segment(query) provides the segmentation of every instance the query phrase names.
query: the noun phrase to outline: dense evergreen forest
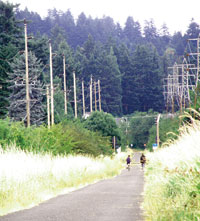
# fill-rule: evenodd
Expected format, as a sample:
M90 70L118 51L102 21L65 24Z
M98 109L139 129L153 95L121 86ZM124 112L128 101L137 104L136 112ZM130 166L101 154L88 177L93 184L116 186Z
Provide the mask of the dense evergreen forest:
M175 61L182 61L187 45L187 39L197 37L200 31L199 24L191 20L186 33L176 32L172 35L169 34L167 26L164 24L159 31L152 20L148 21L147 20L142 30L140 23L135 21L133 17L128 17L124 27L121 27L119 23L115 23L111 17L95 18L88 17L82 12L76 21L70 11L66 9L66 11L49 10L47 17L43 18L36 12L32 12L27 9L21 11L16 4L5 3L0 0L0 117L10 116L13 120L26 120L25 105L25 84L23 84L25 72L24 41L23 19L30 21L27 26L29 35L34 37L28 40L29 59L31 110L32 123L39 124L46 122L46 106L45 85L49 83L49 49L48 40L51 39L54 56L53 59L53 68L54 82L56 85L55 98L55 118L56 122L61 121L64 116L63 73L63 54L66 58L66 71L68 104L69 114L73 115L73 70L76 73L77 79L78 113L81 117L82 111L81 82L85 82L86 111L89 111L89 85L91 74L95 82L100 79L101 85L102 109L106 112L113 114L115 116L120 116L133 113L135 111L147 111L152 108L155 111L161 112L165 110L163 91L163 78L167 76L168 72L168 67L173 65Z

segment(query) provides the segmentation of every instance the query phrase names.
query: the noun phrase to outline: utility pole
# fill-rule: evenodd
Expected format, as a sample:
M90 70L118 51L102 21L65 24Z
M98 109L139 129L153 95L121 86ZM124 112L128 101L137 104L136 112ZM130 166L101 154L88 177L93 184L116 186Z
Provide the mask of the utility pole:
M98 86L99 100L99 111L101 111L101 95L100 84L100 80L98 80Z
M177 104L180 104L179 99L179 71L177 63L175 62L174 66L173 67L173 107L175 103L175 100L176 98ZM174 106L173 108L173 115L174 113Z
M182 65L181 68L181 76L182 74L181 78L180 93L179 97L180 95L180 113L182 116L183 108L183 104L185 100L185 92L184 77L184 65Z
M27 30L27 23L25 19L24 20L24 24L25 40L25 56L26 72L26 104L27 120L27 127L30 127L30 103L29 88L29 76L28 61L28 45Z
M77 118L77 106L76 93L76 81L75 70L73 73L74 87L74 107L75 111L74 109L75 113L75 118Z
M159 126L160 114L158 114L157 119L157 147L159 148L160 139L159 138Z
M53 79L53 69L52 65L53 67L52 62L52 51L51 40L49 40L49 44L50 58L50 81L51 97L51 125L54 125L54 94Z
M97 111L97 102L96 89L96 82L94 80L94 88L95 102L95 111Z
M113 143L114 151L115 153L116 145L116 137L114 135L113 139Z
M192 90L194 86L190 85L189 84L189 64L188 66L187 62L185 58L184 60L186 64L186 89L187 87L186 92L186 99L188 100L188 104L191 109L190 91L191 88ZM184 99L184 109L186 104L185 100Z
M64 104L65 114L67 114L67 94L66 79L66 66L65 61L65 57L63 54L63 71L64 85Z
M47 84L46 88L47 92L46 90L47 100L47 113L48 125L48 129L50 129L50 104L49 99L50 101L49 92L49 87Z
M85 101L84 88L84 82L82 79L82 95L83 109L83 116L85 116Z
M92 81L93 83L92 79L92 75L91 74L90 87L90 112L91 114L93 110L93 106L92 93Z
M175 98L174 93L175 95L174 91L174 87L173 76L170 75L168 81L169 79L169 99L171 102L172 114L174 114L174 96Z

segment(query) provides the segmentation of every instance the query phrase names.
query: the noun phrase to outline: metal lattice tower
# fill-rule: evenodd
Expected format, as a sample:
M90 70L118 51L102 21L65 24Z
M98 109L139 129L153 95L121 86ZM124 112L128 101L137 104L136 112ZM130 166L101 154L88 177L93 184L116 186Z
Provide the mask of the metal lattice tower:
M190 56L194 56L192 57L196 59L196 67L193 67L192 70L195 70L195 92L194 107L196 107L197 99L198 90L198 86L200 79L199 80L200 70L200 32L198 36L199 37L192 39L188 39L188 42L192 41L196 41L196 52L192 52L190 47L189 46L190 52L189 54L188 52L188 59L189 57Z
M195 75L189 73L189 68L195 65L191 64L187 64L187 63L186 59L184 59L182 64L179 64L175 63L173 67L169 67L172 71L165 80L164 91L164 96L166 104L167 110L168 112L168 108L171 107L172 113L174 113L174 109L176 104L180 109L182 113L182 109L184 106L184 108L190 104L190 94L189 92L191 89L194 90L195 85L194 83L192 84L191 82L195 82Z

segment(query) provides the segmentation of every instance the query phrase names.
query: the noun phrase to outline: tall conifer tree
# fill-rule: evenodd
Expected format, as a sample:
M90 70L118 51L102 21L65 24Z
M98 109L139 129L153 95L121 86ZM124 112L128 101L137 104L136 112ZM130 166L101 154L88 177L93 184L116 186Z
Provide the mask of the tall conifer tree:
M26 106L26 87L25 80L26 76L25 71L25 58L24 53L22 56L16 57L11 65L13 72L9 73L10 89L12 92L9 98L10 103L9 112L9 116L14 120L18 121L22 121L26 124L27 119ZM38 80L41 74L42 69L41 64L37 59L33 53L29 52L29 85L30 107L30 115L31 125L35 124L38 125L42 124L44 122L45 116L44 110L42 102L44 98L42 88L42 83Z
M4 2L0 0L0 87L1 85L0 94L0 117L4 117L6 115L9 104L8 100L9 92L7 78L8 80L8 74L11 70L10 64L9 63L12 59L14 55L18 53L17 45L17 41L19 41L19 38L21 34L18 26L14 16L14 11L17 7L17 5L15 5L8 3L4 3Z

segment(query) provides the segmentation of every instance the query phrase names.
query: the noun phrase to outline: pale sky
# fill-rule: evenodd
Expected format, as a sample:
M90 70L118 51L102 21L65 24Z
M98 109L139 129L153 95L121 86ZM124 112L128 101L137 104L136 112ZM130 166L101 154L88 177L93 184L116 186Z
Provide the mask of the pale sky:
M128 16L132 16L135 21L139 21L142 26L143 26L145 20L153 19L155 24L158 29L165 23L169 29L169 31L172 35L175 31L180 31L185 32L192 18L194 18L194 21L200 24L200 0L65 0L67 1L61 0L8 0L8 2L21 4L21 9L24 9L26 5L29 11L33 11L39 13L43 17L47 15L47 10L55 8L58 10L66 11L69 9L76 20L80 12L84 12L86 16L91 15L93 19L97 17L99 18L103 17L103 15L112 17L115 22L119 22L121 25L123 27Z

